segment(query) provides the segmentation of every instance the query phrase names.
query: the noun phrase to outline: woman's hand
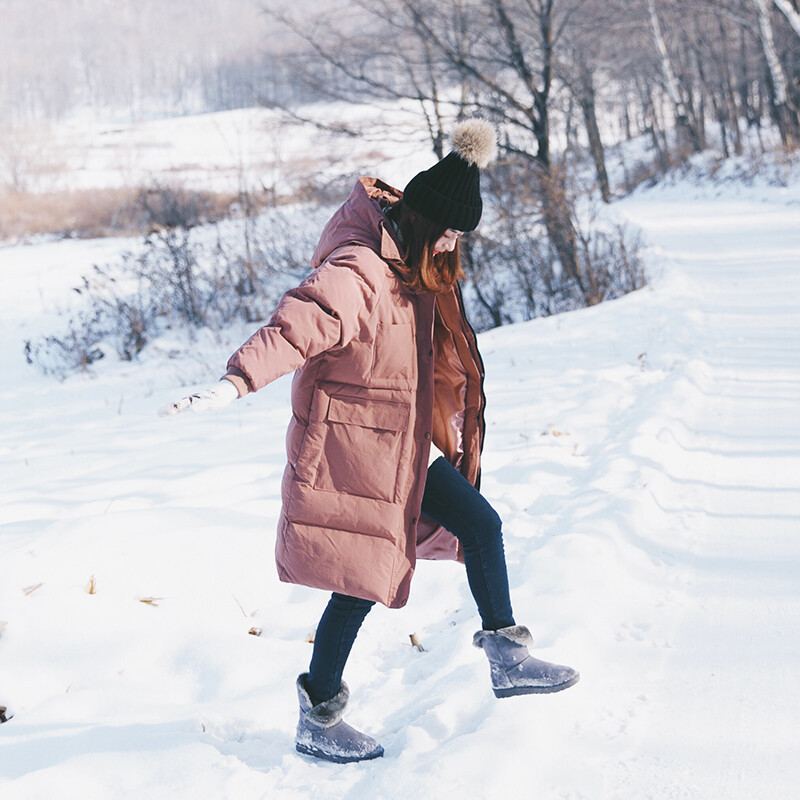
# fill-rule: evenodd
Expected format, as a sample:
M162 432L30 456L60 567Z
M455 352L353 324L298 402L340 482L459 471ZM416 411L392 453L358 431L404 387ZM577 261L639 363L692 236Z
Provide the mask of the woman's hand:
M238 391L232 382L226 379L222 379L215 386L182 398L176 402L168 404L159 409L159 416L171 416L189 410L196 412L222 409L239 397Z

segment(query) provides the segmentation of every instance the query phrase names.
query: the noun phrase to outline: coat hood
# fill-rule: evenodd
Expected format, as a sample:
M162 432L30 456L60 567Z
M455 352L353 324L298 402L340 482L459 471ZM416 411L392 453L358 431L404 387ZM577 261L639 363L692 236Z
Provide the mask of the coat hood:
M376 178L362 177L357 181L348 199L335 213L324 228L311 261L312 268L318 267L338 248L355 245L366 246L377 253L390 264L404 261L391 224L384 215L383 210L401 199L403 193Z

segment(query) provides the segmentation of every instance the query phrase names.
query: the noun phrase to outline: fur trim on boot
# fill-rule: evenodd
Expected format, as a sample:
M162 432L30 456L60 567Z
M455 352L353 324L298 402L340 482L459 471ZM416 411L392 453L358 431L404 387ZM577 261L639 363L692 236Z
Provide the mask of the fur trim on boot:
M473 644L484 650L489 661L493 691L497 697L506 697L531 693L550 693L560 691L574 685L579 679L579 673L570 667L551 663L537 659L530 655L527 646L533 642L531 634L525 626L513 626L493 631L481 630L473 636Z
M349 702L349 691L347 685L342 681L339 692L333 697L314 706L304 683L309 674L303 673L298 678L296 684L299 703L299 718L295 743L298 752L318 758L338 763L347 763L377 758L384 754L383 748L377 741L349 726L342 718Z
M333 697L314 706L305 687L305 679L309 673L304 673L297 679L297 689L300 700L301 710L306 709L306 720L308 724L320 729L330 728L339 723L349 702L349 689L344 681L341 684L339 692Z
M482 630L475 633L473 637L473 645L479 648L483 648L483 642L486 636L490 634L503 636L511 641L522 645L529 646L533 644L534 640L528 628L521 625L516 625L510 627L502 628L495 631L490 631Z

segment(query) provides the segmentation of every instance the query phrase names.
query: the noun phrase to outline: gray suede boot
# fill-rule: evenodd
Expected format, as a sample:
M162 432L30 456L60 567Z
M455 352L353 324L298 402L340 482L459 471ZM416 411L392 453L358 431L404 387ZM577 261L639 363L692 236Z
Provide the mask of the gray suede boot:
M475 646L483 649L488 657L494 694L499 698L531 693L548 693L560 691L574 685L579 679L579 673L570 667L554 664L536 659L529 654L528 646L534 642L527 627L517 625L493 631L481 630L474 635L473 642Z
M329 700L313 705L305 686L308 673L303 673L298 678L296 683L300 709L296 738L296 749L301 753L337 763L346 763L372 759L383 756L385 750L377 741L353 728L342 720L349 698L348 686L342 681L339 693Z

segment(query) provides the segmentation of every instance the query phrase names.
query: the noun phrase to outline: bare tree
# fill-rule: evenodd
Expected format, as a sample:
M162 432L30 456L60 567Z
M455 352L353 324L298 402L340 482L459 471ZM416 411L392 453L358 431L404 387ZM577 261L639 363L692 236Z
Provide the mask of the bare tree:
M700 124L683 94L673 66L673 60L668 50L654 0L646 0L651 24L654 42L658 53L668 95L673 105L676 124L679 132L683 133L694 152L699 152L702 148L702 141L700 131Z
M506 131L504 147L508 156L516 156L529 166L540 203L541 217L549 240L564 270L591 302L584 273L588 266L581 263L565 181L565 173L552 162L550 119L556 51L564 29L580 4L568 4L560 18L555 15L555 0L543 0L538 3L497 0L471 4L451 0L434 4L421 0L401 0L394 6L402 9L416 38L427 42L461 83L470 88L470 104L474 110L495 119ZM482 16L488 12L490 25Z
M633 137L628 90L632 75L641 65L639 55L642 51L643 32L647 29L646 21L637 17L634 5L618 0L581 0L566 26L562 28L563 46L558 49L556 67L558 79L568 90L580 110L589 152L594 168L598 189L604 202L611 200L611 188L606 164L605 145L601 133L600 107L603 103L612 110L611 119L624 120L626 139Z
M454 115L467 111L490 117L505 130L504 151L528 164L541 200L541 215L549 238L565 271L580 285L584 279L569 207L565 200L563 172L553 169L549 118L557 41L577 5L568 3L566 13L557 20L554 14L555 0L534 3L515 0L484 0L478 3L461 0L374 0L368 3L356 0L356 4L369 11L376 22L383 22L383 35L376 35L367 51L344 43L346 38L337 32L332 46L329 30L325 39L290 15L268 12L308 43L318 57L335 67L342 81L355 82L374 94L418 101L427 122L434 151L441 157L445 128ZM389 72L396 83L380 77L379 65L403 63L403 69Z
M414 99L425 118L434 152L442 156L443 134L457 115L476 114L494 121L501 132L502 157L494 169L493 204L498 210L511 198L531 224L522 235L546 240L547 245L533 261L558 273L560 288L571 283L581 304L594 304L607 296L593 273L593 250L578 234L573 169L553 142L553 114L560 133L564 118L560 104L571 95L565 89L568 84L582 116L602 198L611 199L597 112L594 78L598 63L588 57L599 28L585 20L589 14L602 20L603 3L589 0L351 0L371 15L367 48L363 26L354 38L336 22L313 26L290 14L269 13L298 35L320 60L335 69L333 92L346 95L361 86L360 97ZM478 252L489 253L489 245L475 237L472 245L465 243L464 260L476 281L476 296L494 323L502 317L502 301L507 302L507 288L481 281ZM576 52L585 55L581 68L574 68Z
M611 201L611 191L605 159L605 151L598 124L596 106L596 97L594 71L585 60L578 60L577 98L581 109L589 143L589 148L595 168L598 185L603 201L607 203Z
M770 14L770 6L768 0L753 0L758 16L758 20L762 43L772 82L775 111L783 143L788 147L795 147L800 141L800 121L797 110L792 101L786 76L777 51Z
M381 4L350 0L359 15L360 25L354 30L348 15L337 12L317 13L311 25L305 15L298 15L280 8L264 6L264 13L275 24L292 33L302 46L288 60L292 65L293 79L307 90L329 100L352 101L355 95L360 100L401 102L409 101L415 104L425 123L433 152L440 159L444 153L448 120L458 113L459 105L442 76L433 50L428 42L408 37L403 18L391 15ZM391 126L375 118L372 132L391 137ZM340 133L356 134L362 132L346 123L338 127ZM294 117L299 116L290 103L274 103ZM330 128L330 122L306 117L305 121ZM370 40L370 48L359 47L356 42L366 35Z

